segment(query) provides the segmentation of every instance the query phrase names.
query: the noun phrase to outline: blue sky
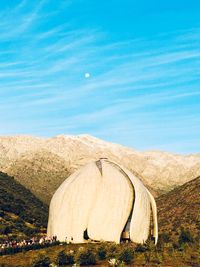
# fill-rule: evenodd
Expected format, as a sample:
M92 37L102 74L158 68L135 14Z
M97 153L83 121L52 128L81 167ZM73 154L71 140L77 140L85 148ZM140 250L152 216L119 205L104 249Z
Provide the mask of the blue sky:
M43 136L53 136L61 134L90 134L109 141L118 143L141 150L164 150L179 153L200 153L200 1L170 0L166 1L154 0L150 1L120 0L99 1L95 0L45 0L37 1L25 0L21 1L2 0L0 6L0 135L29 134ZM90 72L90 78L85 78L86 72Z

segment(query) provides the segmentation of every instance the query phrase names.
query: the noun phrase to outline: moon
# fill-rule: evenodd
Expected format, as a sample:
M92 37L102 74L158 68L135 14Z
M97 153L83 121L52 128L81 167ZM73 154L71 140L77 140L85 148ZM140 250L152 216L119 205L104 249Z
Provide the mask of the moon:
M90 77L90 73L86 72L88 73L85 73L84 77L85 75L85 78L89 78Z

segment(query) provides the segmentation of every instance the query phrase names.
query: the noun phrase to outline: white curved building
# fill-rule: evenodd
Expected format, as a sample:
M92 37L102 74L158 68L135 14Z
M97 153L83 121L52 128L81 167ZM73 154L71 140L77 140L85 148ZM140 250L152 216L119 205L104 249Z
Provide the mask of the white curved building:
M124 234L132 241L136 243L144 243L148 238L151 230L156 244L158 238L157 215L156 203L152 195L138 178L126 169L106 159L102 159L88 164L77 171L69 177L62 183L53 196L50 205L47 236L57 236L58 240L62 241L66 241L74 243L81 243L86 242L86 236L92 240L99 241L112 241L119 243Z

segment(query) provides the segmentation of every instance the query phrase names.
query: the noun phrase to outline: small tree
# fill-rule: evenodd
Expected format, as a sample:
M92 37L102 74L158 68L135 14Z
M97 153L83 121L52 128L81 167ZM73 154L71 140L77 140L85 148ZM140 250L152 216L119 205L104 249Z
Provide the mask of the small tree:
M39 255L33 262L32 267L49 267L50 265L50 261L49 257L48 257L44 255Z
M57 262L58 266L63 266L67 264L66 261L67 263L66 255L64 251L60 251L62 252L59 252L57 258Z
M7 226L1 225L0 228L0 234L5 235L7 235L12 232L12 227L11 226Z
M145 242L146 250L144 253L144 256L146 264L146 266L150 266L150 264L152 257L153 253L155 253L156 248L154 243L153 240L147 240L146 244Z
M107 250L105 245L101 245L98 249L97 253L100 260L105 260L107 255Z
M60 251L62 252L59 252L57 259L57 263L59 267L60 266L70 265L74 263L74 255L71 253L70 252L66 253L64 251Z
M159 240L161 240L165 243L169 243L171 240L169 233L165 232L161 233L159 236Z
M134 257L134 253L133 249L129 248L124 248L120 253L118 259L119 257L119 260L126 263L127 264L131 263L132 262Z
M83 249L82 251L81 249L77 255L76 262L80 264L81 265L95 265L96 263L96 256L92 250L90 249Z
M147 249L146 245L144 244L138 244L135 249L136 252L145 252Z
M179 243L180 245L186 243L192 243L194 241L192 235L190 231L188 230L181 229L181 232L179 236Z
M138 244L135 249L136 252L145 252L147 249L146 245L144 244Z
M147 267L148 266L149 267L150 266L151 256L151 252L149 251L145 251L144 256L145 262Z
M118 246L115 244L111 244L110 246L109 244L108 251L108 258L115 258L117 253L118 253Z

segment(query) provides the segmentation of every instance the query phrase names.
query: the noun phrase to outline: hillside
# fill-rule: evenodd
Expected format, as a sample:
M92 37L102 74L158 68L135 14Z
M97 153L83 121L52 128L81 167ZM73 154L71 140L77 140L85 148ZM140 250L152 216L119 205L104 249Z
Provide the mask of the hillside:
M200 177L199 177L183 185L178 187L164 195L160 196L157 200L158 211L159 229L160 232L165 232L169 233L173 236L180 232L180 228L189 229L194 236L200 235Z
M17 181L21 183L24 186L28 188L33 192L35 196L48 203L52 194L59 186L71 173L68 171L66 162L59 156L51 152L45 150L41 150L33 153L28 152L24 155L22 155L10 164L8 171L11 175L15 177Z
M0 172L0 240L6 239L8 235L8 237L16 237L21 238L35 234L47 225L48 208L29 191L11 177L4 173Z
M200 176L157 198L159 229L159 241L156 249L150 244L146 246L136 246L132 243L127 244L123 243L115 246L108 243L100 244L96 243L86 244L70 244L37 250L32 249L29 251L0 257L0 265L16 266L16 261L19 266L31 266L37 257L42 258L42 255L47 255L53 263L57 257L59 252L64 250L67 253L73 251L75 258L81 247L81 252L84 247L89 248L97 255L99 248L105 249L107 258L102 261L96 256L99 266L107 266L111 255L116 258L119 252L128 247L135 249L134 258L134 266L180 266L185 267L190 266L199 267L199 250L200 216L199 212L200 208ZM13 178L1 173L0 176L1 185L0 189L0 205L4 208L11 205L10 210L14 211L20 204L21 196L25 204L25 208L24 212L27 221L31 217L37 216L39 211L38 206L38 200L33 197L29 191L25 189L13 180ZM17 214L5 212L6 218L11 217L11 223L16 223L16 229L18 224L15 218L19 218ZM189 229L189 234L192 238L192 242L185 239L180 239L181 233L183 233L182 229L186 229L183 231L187 234ZM34 207L35 211L31 215L32 207L28 212L27 207L27 203L31 204L29 197L32 199L31 202L35 203ZM8 200L2 200L6 193L2 194L2 187L9 191L6 194ZM40 213L43 219L47 216L46 210ZM20 238L17 231L15 229L15 234ZM12 199L12 194L15 200Z
M73 172L81 166L92 160L98 159L101 157L106 157L113 161L124 166L134 173L138 174L148 188L152 189L158 195L168 191L200 175L200 154L186 156L154 151L142 152L116 144L110 143L88 135L70 136L61 135L51 138L43 138L28 136L22 136L0 137L0 171L5 172L12 176L29 189L39 198L46 203L49 203L51 196L62 182L66 178Z

